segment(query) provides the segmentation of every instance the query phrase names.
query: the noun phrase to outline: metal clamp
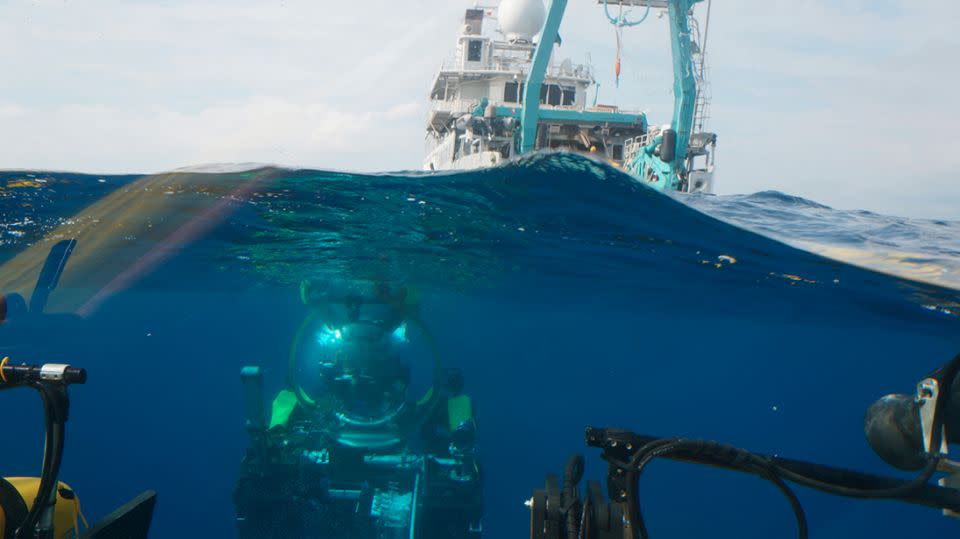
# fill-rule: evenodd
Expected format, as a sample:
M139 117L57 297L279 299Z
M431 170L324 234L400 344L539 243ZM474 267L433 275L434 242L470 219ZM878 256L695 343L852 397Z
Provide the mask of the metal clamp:
M64 364L55 364L51 363L42 365L40 371L40 379L44 381L63 381L65 378L65 374L70 365Z
M917 387L917 395L916 399L920 408L920 415L924 448L927 453L933 453L933 425L935 418L936 405L939 398L939 382L933 378L928 378L921 381ZM948 451L945 430L941 425L940 440L940 446L936 451L941 455L947 455Z

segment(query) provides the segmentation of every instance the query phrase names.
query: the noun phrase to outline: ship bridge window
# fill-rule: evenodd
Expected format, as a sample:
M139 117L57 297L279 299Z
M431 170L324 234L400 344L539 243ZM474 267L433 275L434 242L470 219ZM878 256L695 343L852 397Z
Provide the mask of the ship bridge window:
M553 84L545 84L541 86L540 99L541 104L545 104L557 106L564 102L564 90L559 85Z
M560 105L562 98L562 93L561 88L557 85L549 85L548 90L548 103L555 106Z
M506 82L504 88L504 102L511 103L522 103L524 87L524 83L520 82Z
M573 87L562 87L562 105L567 106L571 106L575 104L576 89Z
M473 62L477 62L481 61L482 55L482 50L483 42L480 40L470 40L468 43L468 51L467 60Z

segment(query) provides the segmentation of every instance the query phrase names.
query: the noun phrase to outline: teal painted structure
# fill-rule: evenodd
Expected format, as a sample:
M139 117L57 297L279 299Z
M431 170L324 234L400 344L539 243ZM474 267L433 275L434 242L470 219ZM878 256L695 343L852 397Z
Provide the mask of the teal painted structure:
M635 126L640 124L644 129L648 127L646 117L643 113L630 113L595 111L584 111L564 109L544 109L537 112L538 119L553 121ZM512 117L522 119L524 108L520 107L496 106L493 113L499 117Z
M651 10L652 4L648 3L645 11L643 15L640 19L633 21L626 20L623 14L617 17L613 17L610 13L608 4L608 0L603 0L604 13L610 22L615 25L625 27L636 26L644 22L650 14Z
M658 136L641 150L630 163L625 163L625 170L644 180L644 184L659 190L679 190L682 183L682 176L686 174L686 161L693 123L697 90L693 67L691 32L688 17L695 4L704 0L668 0L668 10L671 40L671 49L674 77L674 111L670 126L677 133L675 157L671 163L664 163L657 154L657 147L661 142ZM602 120L603 116L578 116L583 119L590 119L599 122L617 122L618 117L638 116L620 113L600 113L573 111L540 110L539 98L544 76L567 4L567 0L552 0L542 32L534 54L531 70L527 77L520 117L520 137L518 147L521 153L527 153L535 148L539 119L558 120L557 112L572 112L582 115L590 114L610 115L608 120ZM637 25L645 18L628 24L624 21L613 22L625 26ZM501 109L505 112L513 110L507 107L498 107L498 116Z
M535 148L539 117L540 93L549 59L556 41L568 0L552 0L541 34L541 38L536 47L530 71L527 78L523 96L523 102L520 125L521 135L519 147L521 153L527 153Z
M665 163L653 152L660 142L654 141L641 151L631 163L626 164L626 169L636 176L646 179L648 185L661 190L678 190L681 186L681 176L686 173L686 161L693 124L697 88L693 70L691 33L687 14L699 0L671 0L668 5L674 78L674 112L670 127L677 132L675 157L672 163Z
M680 186L679 171L675 166L677 162L681 160L678 153L672 163L663 162L657 154L657 149L662 141L662 136L657 136L641 149L632 162L624 164L626 171L639 178L644 179L644 184L657 190L678 190Z

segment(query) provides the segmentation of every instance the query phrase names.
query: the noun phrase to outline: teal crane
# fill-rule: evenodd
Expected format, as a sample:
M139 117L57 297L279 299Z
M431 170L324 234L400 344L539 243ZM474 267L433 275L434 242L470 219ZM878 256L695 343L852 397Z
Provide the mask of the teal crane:
M607 16L616 24L627 26L641 22L645 19L651 7L667 8L670 26L672 60L674 76L674 110L670 129L653 138L624 164L625 168L635 176L647 179L647 185L660 190L679 190L687 171L686 165L694 119L697 84L694 73L693 44L688 16L695 4L704 0L623 0L623 5L646 6L647 11L641 20L630 23ZM567 4L567 0L552 0L548 12L526 81L520 118L520 136L519 147L522 154L535 149L540 112L539 96L550 57ZM606 11L608 0L601 0Z

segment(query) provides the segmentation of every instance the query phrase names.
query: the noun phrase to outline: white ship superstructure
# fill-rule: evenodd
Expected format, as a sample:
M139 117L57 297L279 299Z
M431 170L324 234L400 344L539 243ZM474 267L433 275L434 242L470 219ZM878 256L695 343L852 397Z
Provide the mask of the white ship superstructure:
M473 168L494 165L517 154L514 143L528 73L536 46L532 38L541 29L530 21L543 21L544 14L541 3L540 13L500 12L500 21L491 18L492 10L481 8L467 9L463 30L458 39L455 58L441 68L431 90L431 108L427 124L429 148L424 166L428 169ZM537 147L586 152L601 152L611 161L622 162L625 140L643 133L645 127L642 113L627 114L612 106L589 106L589 91L595 84L591 67L566 60L547 68L539 93L541 112L553 120L540 135ZM607 122L597 123L594 118L573 114L589 110L602 113L621 113L622 117L609 117Z
M495 166L503 161L533 150L562 150L588 154L634 173L656 189L709 190L712 179L712 151L716 136L702 131L703 117L693 118L695 97L697 111L702 111L703 94L684 97L690 104L679 109L691 117L679 116L680 130L675 125L649 126L644 113L596 103L597 87L591 66L555 58L559 39L557 31L567 0L552 0L549 12L540 0L503 0L497 8L475 7L466 10L454 57L442 65L430 91L430 109L427 122L427 152L423 167L427 170L462 169ZM680 37L694 47L682 67L700 74L688 82L693 87L702 79L702 65L695 65L698 50L689 35ZM629 0L651 8L672 9L671 2L691 6L699 0ZM687 155L673 163L676 149L683 149ZM685 10L682 16L681 26L680 33L689 22ZM695 168L693 159L702 156L703 165Z

